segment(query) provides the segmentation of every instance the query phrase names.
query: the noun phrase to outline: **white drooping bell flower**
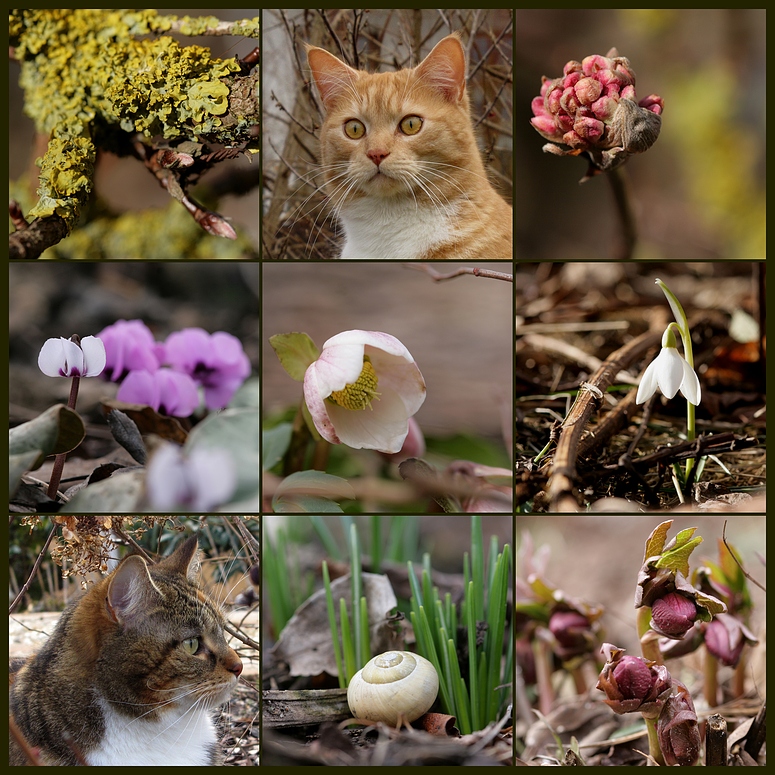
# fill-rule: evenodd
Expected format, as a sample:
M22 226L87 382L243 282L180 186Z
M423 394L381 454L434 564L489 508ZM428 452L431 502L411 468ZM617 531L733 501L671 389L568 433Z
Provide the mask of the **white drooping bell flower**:
M677 350L675 336L672 330L672 322L666 330L662 339L662 348L659 354L648 366L641 380L636 397L636 404L641 404L648 400L658 389L668 398L673 398L679 390L684 397L693 405L699 405L701 398L701 390L699 380L695 372L686 360Z

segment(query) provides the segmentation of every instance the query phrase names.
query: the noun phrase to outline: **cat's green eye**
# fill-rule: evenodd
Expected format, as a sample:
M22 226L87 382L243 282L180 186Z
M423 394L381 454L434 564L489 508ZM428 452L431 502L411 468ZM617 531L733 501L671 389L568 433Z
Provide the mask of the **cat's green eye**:
M352 139L359 139L365 135L366 129L363 123L356 119L352 119L345 122L344 127L345 134Z
M423 124L423 120L418 116L414 115L410 115L402 119L399 126L402 132L406 135L414 135L419 132Z
M199 639L195 637L189 638L183 641L182 645L185 652L191 655L195 655L197 653L199 646Z

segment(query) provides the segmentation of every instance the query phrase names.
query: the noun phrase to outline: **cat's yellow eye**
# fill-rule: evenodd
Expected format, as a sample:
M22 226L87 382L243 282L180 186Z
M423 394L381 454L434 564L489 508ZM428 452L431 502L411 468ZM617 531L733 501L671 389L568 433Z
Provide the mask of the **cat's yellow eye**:
M402 132L406 135L414 135L419 132L423 124L423 120L418 116L414 115L410 115L402 119L399 125Z
M189 638L183 641L182 644L184 651L190 655L194 655L197 653L199 646L199 639L195 637Z
M361 121L354 119L347 120L344 125L344 131L347 136L352 139L359 139L365 135L366 129L364 125Z

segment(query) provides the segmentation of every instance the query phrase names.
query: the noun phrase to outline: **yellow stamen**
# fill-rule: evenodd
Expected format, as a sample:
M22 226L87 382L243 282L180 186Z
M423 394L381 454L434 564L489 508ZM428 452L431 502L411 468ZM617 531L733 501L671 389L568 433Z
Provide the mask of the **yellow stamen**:
M346 409L357 410L366 408L373 409L370 402L375 399L379 400L381 393L377 392L378 378L368 356L364 356L364 363L362 371L355 383L346 385L344 389L332 392L329 398L332 402Z

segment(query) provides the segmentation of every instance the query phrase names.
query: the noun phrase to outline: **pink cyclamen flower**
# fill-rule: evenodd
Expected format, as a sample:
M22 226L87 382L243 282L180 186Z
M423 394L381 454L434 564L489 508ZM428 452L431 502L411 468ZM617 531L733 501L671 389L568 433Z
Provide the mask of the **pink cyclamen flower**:
M163 356L163 346L155 341L153 334L142 320L125 320L121 319L103 329L99 336L105 345L107 360L103 376L110 381L119 382L125 378L130 371L138 370L152 372L160 367Z
M41 348L38 358L38 364L41 371L48 376L75 377L97 376L105 369L106 359L106 352L103 343L99 338L92 336L86 336L80 340L80 345L63 337L48 339Z
M408 433L408 420L418 411L425 399L426 387L421 373L409 351L398 339L386 333L356 330L340 333L325 342L318 358L307 368L304 378L304 397L316 428L323 438L332 443L342 443L357 449L364 448L395 454L401 449Z
M117 396L118 400L130 403L146 405L163 414L179 417L189 417L199 405L199 397L196 383L186 374L166 368L161 368L155 371L131 371L120 386Z
M230 453L225 449L196 447L187 455L176 444L162 443L152 456L147 466L146 491L149 508L155 511L163 511L186 508L196 512L210 511L227 503L236 490L237 476L234 461Z
M533 99L531 106L534 116L530 122L538 132L550 142L543 147L543 151L559 155L577 155L583 152L588 152L595 168L605 170L616 168L631 155L645 151L656 141L661 127L661 116L664 107L662 99L653 94L637 102L635 90L635 74L628 59L619 55L615 48L609 51L607 56L594 55L586 57L582 62L570 61L565 65L563 77L552 79L543 76L540 96Z
M249 375L251 370L250 362L243 350L241 342L234 336L225 332L216 332L211 334L200 328L187 328L169 335L165 343L165 362L174 369L186 373L204 388L205 396L205 405L211 410L224 408L238 389Z

